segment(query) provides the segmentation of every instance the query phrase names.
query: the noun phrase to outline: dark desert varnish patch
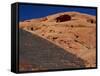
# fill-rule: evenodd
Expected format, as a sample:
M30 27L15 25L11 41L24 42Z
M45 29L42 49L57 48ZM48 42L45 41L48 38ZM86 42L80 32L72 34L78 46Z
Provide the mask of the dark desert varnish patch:
M62 15L56 18L56 22L61 22L70 21L71 20L71 16L67 15Z

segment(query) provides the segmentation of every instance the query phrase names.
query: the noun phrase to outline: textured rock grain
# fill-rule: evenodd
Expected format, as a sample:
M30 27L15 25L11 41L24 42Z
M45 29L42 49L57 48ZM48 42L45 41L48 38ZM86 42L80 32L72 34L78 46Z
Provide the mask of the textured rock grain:
M91 15L81 13L77 12L61 12L63 13L59 13L52 15L47 16L43 18L33 19L26 21L20 22L20 29L22 29L33 34L37 35L42 38L60 47L61 49L62 47L65 51L70 53L78 57L84 61L85 68L86 67L95 67L96 65L96 17ZM62 16L66 15L65 16L65 17ZM69 18L64 18L67 17ZM44 44L43 46L45 46ZM62 19L63 18L65 19Z

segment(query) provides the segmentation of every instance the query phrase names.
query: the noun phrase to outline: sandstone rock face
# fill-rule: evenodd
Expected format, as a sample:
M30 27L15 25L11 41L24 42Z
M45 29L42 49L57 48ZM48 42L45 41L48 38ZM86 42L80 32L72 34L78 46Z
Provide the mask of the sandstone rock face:
M69 52L75 55L83 60L84 60L85 64L84 62L85 67L95 67L96 65L96 17L91 15L86 14L77 12L62 12L60 13L59 13L47 16L43 18L33 19L24 21L19 23L19 28L24 30L33 34L35 34L41 37L62 48L67 52Z

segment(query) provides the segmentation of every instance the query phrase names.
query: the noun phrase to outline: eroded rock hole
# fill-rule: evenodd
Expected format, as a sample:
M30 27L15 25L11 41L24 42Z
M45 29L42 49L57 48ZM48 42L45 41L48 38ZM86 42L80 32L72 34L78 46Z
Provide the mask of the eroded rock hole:
M61 34L63 32L58 32Z
M49 32L56 32L53 30L49 30Z
M54 40L58 39L58 37L53 37L53 41Z
M67 42L63 40L59 40L61 41L60 42L65 43Z
M35 30L32 28L34 27L29 28L31 29L31 31Z
M76 39L77 38L80 36L76 35Z
M71 16L69 15L62 15L56 18L56 22L61 22L70 21L71 20Z
M88 19L90 20L87 20L87 22L91 23L95 23L97 22L92 19Z
M74 41L77 42L79 41L75 39Z
M41 35L44 36L44 34Z
M74 27L72 24L71 27Z

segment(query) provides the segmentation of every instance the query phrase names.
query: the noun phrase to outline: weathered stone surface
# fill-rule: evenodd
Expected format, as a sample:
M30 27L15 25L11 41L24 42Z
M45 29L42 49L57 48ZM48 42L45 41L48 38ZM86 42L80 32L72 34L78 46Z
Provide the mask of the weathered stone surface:
M64 49L64 51L68 52L75 55L76 56L83 60L85 63L84 62L85 67L95 67L96 65L96 17L91 15L81 13L77 12L61 12L63 13L59 13L42 18L29 20L28 21L20 22L20 28L34 35L36 35L58 46L59 46L59 47ZM64 18L67 17L69 18Z
M84 62L85 61L80 58L76 56L75 55L68 52L63 49L64 48L59 47L56 45L38 36L34 34L32 34L24 30L19 30L20 35L19 33L20 38L18 39L20 40L19 47L20 45L19 50L19 60L20 66L19 64L20 70L21 71L32 71L47 70L62 69L77 68L83 68L85 67Z

